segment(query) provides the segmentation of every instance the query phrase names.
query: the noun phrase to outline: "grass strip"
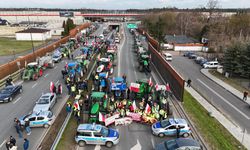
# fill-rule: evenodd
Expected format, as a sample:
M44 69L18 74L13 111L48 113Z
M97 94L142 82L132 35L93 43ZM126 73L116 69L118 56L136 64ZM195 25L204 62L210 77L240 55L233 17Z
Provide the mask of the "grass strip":
M203 106L198 103L196 99L193 98L191 94L186 91L184 93L184 102L183 104L184 108L188 115L195 124L195 126L200 133L203 138L204 138L205 142L209 145L211 149L216 150L235 150L240 149L239 147L240 145L241 149L247 149L245 148L241 148L243 147L241 143L231 135L231 133L227 131L227 129L222 125L214 118L210 117L209 114Z

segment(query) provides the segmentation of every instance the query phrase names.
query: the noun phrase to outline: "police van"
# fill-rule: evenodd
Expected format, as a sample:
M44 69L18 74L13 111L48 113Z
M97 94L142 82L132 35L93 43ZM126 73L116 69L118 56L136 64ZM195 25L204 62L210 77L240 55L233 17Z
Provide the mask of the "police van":
M104 126L97 124L80 124L77 129L77 132L75 138L76 143L81 147L85 146L87 144L93 144L104 145L109 148L119 143L119 132L114 129L108 128Z
M184 137L188 137L191 133L191 130L185 119L182 119L170 118L165 120L159 121L157 122L152 125L152 131L154 135L161 137L175 135L177 134L177 127L178 127L180 132L179 134Z

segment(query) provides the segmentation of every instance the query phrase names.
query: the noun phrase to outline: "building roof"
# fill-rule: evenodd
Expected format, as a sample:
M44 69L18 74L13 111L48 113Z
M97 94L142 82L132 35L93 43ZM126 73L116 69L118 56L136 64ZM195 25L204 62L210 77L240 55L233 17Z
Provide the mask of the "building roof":
M172 43L177 44L182 44L195 43L199 43L199 41L193 38L188 37L184 35L167 35L164 37L164 41L167 43L172 44Z
M17 33L44 33L49 31L51 31L47 29L35 28L30 28L23 30L16 32Z

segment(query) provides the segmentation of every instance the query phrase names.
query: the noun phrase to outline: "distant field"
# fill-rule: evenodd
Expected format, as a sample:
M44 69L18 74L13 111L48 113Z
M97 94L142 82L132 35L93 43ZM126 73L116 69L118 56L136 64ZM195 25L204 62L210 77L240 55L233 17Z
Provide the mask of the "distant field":
M7 55L13 55L13 51L15 51L16 54L29 50L33 49L32 48L32 44L31 41L16 41L16 39L14 38L1 38L0 36L0 56ZM34 41L33 44L34 42L34 47L41 45L44 42L40 41Z

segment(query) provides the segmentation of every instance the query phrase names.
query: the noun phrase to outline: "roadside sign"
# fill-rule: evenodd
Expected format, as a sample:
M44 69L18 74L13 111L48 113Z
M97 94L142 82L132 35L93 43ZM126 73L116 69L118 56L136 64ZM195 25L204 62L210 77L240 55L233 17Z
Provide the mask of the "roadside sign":
M137 24L132 23L128 23L127 26L128 29L137 29L137 27L138 29Z

